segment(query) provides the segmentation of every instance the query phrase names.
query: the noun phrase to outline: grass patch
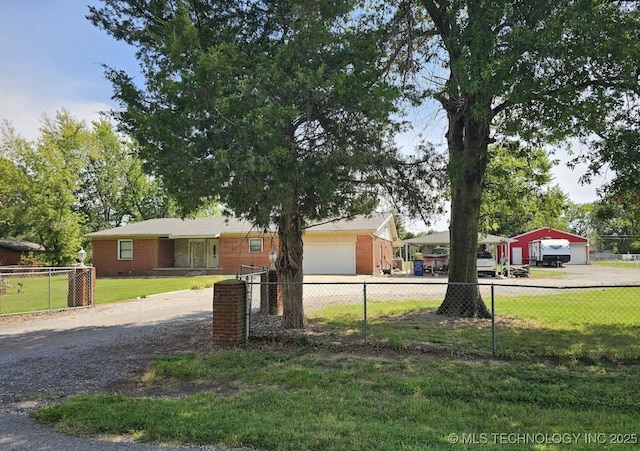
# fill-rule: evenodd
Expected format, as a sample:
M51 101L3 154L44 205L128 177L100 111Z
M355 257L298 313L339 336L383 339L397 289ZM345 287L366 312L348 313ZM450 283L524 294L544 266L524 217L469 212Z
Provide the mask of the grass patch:
M367 326L368 338L374 343L395 349L425 349L460 357L471 355L487 357L491 355L491 323L485 320L449 318L435 313L442 300L421 301L375 302L367 304ZM333 306L317 311L311 319L311 326L331 330L334 334L363 337L364 328L362 306Z
M538 279L553 278L557 278L566 276L567 272L560 269L554 268L544 269L534 268L530 268L530 277Z
M640 361L640 310L638 306L640 288L616 288L591 290L570 290L557 294L530 296L496 296L496 350L499 357L519 359L534 357L562 362L577 360L590 363L605 361ZM421 301L379 302L369 303L367 309L367 331L369 340L397 349L418 348L459 356L488 357L492 355L492 341L491 320L449 318L435 314L441 299ZM329 330L335 334L363 338L364 330L362 306L330 306L315 312L311 320L311 326Z
M612 267L628 269L640 270L640 261L630 261L612 260L607 261L593 261L592 264L599 266Z
M97 279L96 284L96 301L98 304L138 298L154 294L193 289L195 290L213 287L214 283L225 278L221 276L210 276L208 277L198 276L184 277L133 278L115 278Z
M10 274L3 274L5 293L0 298L0 314L8 314L62 309L67 308L69 277L67 273L50 276L46 273L26 276L17 276ZM146 297L150 295L174 291L209 288L216 282L225 278L218 276L192 276L190 277L132 278L113 278L96 280L96 304L100 304Z
M4 284L5 292L0 298L0 314L9 314L33 311L39 311L53 309L67 308L68 286L68 274L50 276L46 273L34 273L33 275L25 276L16 276L9 274L3 274L2 277Z
M564 293L544 296L525 296L500 298L496 300L496 314L525 320L525 323L505 328L498 328L497 337L498 346L506 352L522 356L533 355L544 356L562 360L575 359L590 362L602 360L616 361L640 359L640 311L639 307L640 288L615 288L611 289L581 290L577 291L570 290Z
M155 373L167 379L204 379L234 387L233 394L205 391L179 399L133 398L120 395L98 395L80 396L64 404L50 405L32 414L32 418L63 431L79 435L128 435L145 442L210 444L284 450L332 449L337 450L370 449L388 450L409 449L467 449L460 443L451 443L449 436L455 434L462 440L465 434L486 434L487 443L474 445L474 449L496 449L495 434L567 434L574 433L637 434L640 414L640 386L636 383L640 373L638 366L616 367L572 365L562 367L538 364L506 364L491 362L434 361L415 354L393 353L311 351L306 348L290 348L285 351L263 349L257 350L223 350L207 356L185 355L161 359L152 367ZM573 449L589 449L581 435ZM549 443L536 449L561 449L562 444ZM508 449L534 449L533 443L525 443Z

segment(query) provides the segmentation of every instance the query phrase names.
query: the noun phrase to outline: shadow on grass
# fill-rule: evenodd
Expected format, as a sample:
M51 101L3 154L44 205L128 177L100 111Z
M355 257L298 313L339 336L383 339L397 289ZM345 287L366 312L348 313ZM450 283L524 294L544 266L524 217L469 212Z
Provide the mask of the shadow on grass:
M560 362L569 360L585 363L611 362L616 363L640 363L640 329L636 326L625 324L585 324L579 328L565 329L545 327L513 328L497 329L496 336L497 356L505 358L526 359L532 357L545 358Z
M640 327L628 324L585 324L577 326L543 325L533 320L502 316L495 318L495 336L492 329L493 321L470 318L454 318L436 314L435 307L401 314L371 316L366 323L366 341L375 346L414 351L482 358L492 357L495 345L495 357L510 360L523 360L536 359L563 362L573 361L585 363L611 362L616 363L640 363ZM352 342L357 341L365 343L365 324L352 313L346 312L342 314L333 314L328 320L320 314L309 320L309 330L321 335L323 330L328 336Z

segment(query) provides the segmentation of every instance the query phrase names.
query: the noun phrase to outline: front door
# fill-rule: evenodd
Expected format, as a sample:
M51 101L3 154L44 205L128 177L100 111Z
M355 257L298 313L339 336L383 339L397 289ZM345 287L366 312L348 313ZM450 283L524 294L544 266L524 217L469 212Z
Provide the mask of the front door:
M206 268L206 252L205 239L201 240L190 240L189 253L190 251L190 264L192 268Z
M208 241L209 253L209 267L214 268L219 267L219 239L212 239Z

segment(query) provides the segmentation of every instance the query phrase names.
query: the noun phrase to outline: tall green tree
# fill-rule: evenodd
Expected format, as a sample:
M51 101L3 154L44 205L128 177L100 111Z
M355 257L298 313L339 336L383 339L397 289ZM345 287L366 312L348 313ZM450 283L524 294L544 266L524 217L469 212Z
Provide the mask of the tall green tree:
M460 0L399 0L379 3L382 18L389 18L389 43L398 70L405 74L413 71L423 80L425 97L437 101L447 116L448 174L451 186L451 247L449 276L450 286L438 313L457 316L491 317L477 289L472 284L459 286L455 283L477 283L476 255L483 188L490 158L489 145L508 136L516 136L533 146L539 146L573 136L587 136L594 130L603 130L629 116L629 110L638 105L638 69L640 61L638 3L633 1L583 0L496 1Z
M0 159L0 233L28 239L46 246L49 263L59 265L72 264L82 241L83 233L116 226L126 222L165 216L171 212L168 197L160 181L149 177L144 173L134 145L122 136L106 121L96 121L89 125L72 117L66 110L61 110L53 117L45 117L38 137L33 143L20 137L8 123L3 124Z
M594 230L597 237L596 245L596 249L620 253L638 253L640 250L640 211L636 208L628 209L624 207L626 200L619 197L612 197L606 196L592 204L592 221Z
M90 127L82 122L80 130L83 135L84 144L78 148L78 157L81 168L79 172L79 183L74 193L76 201L74 208L84 217L86 231L92 231L119 226L125 223L166 216L170 211L169 200L161 183L145 174L135 144L129 139L117 133L112 124L103 120L93 122Z
M0 126L0 237L20 237L22 233L20 216L28 202L29 177L24 168L17 165L16 154L17 148L24 148L27 142L19 139L15 130L8 121L4 121Z
M578 204L570 201L564 206L563 216L563 220L567 225L569 231L577 235L590 238L592 249L594 244L598 239L596 231L596 226L594 214L594 207L595 203L588 203Z
M356 2L348 0L223 1L197 0L154 1L148 0L103 0L103 6L90 8L89 20L110 34L136 47L145 86L137 85L130 74L110 69L108 75L125 110L117 115L125 130L140 143L147 169L161 176L185 214L210 199L219 199L232 215L248 220L261 230L275 225L280 242L276 266L284 291L284 327L295 328L303 327L302 287L303 231L312 222L370 212L377 206L379 169L392 167L397 155L390 145L392 129L389 117L399 92L384 81L377 36L358 24L358 16L353 13Z
M553 178L551 171L554 164L543 149L523 149L516 142L511 144L490 146L488 150L490 157L485 176L480 215L480 231L486 233L492 233L504 236L512 236L530 230L546 226L564 230L568 227L563 216L564 208L567 203L567 197L557 184L552 184Z
M79 152L86 142L81 125L66 112L62 111L57 114L55 118L46 118L40 130L40 137L33 143L28 142L17 136L4 144L9 148L16 162L28 175L27 202L18 206L21 210L19 229L25 237L43 245L46 249L49 263L55 265L67 265L74 262L76 254L81 245L82 225L82 216L74 211L75 198L74 193L78 186L81 167Z

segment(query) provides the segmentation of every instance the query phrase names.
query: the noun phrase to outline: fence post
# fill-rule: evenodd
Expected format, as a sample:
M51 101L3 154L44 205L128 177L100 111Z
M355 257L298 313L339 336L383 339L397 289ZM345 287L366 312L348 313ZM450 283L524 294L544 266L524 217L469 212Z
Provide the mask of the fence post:
M50 312L52 309L52 270L50 267L48 270L48 308Z
M363 282L363 322L364 342L366 346L368 343L368 339L367 316L367 286L366 282Z
M491 319L492 341L492 355L495 359L496 355L496 339L495 316L495 287L493 283L491 285Z
M260 278L261 278L260 283L260 315L265 316L269 314L269 297L270 289L268 271L261 273Z

